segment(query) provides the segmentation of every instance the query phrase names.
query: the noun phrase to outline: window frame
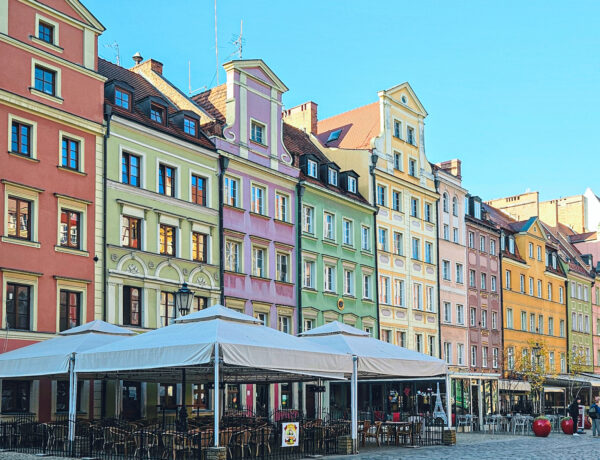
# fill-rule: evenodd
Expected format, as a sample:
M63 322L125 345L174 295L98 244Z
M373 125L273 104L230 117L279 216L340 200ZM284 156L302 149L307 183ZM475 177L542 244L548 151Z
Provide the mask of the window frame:
M191 171L190 178L190 201L195 204L202 206L208 206L209 204L208 194L209 186L209 179L202 175L192 172ZM203 182L202 183L202 188L198 187L199 181Z
M13 238L18 240L34 242L33 236L32 223L34 202L30 199L18 195L8 194L7 199L7 219L6 236L9 238ZM27 208L27 229L26 227L27 236L25 237L20 236L20 218L21 214L20 212L21 208L20 203L26 204ZM15 200L15 208L16 212L15 223L15 235L10 235L10 201Z
M114 104L118 107L122 108L124 110L131 112L132 110L132 93L124 88L115 85L114 92ZM126 106L119 102L120 101L126 101ZM122 94L119 98L117 93Z
M128 151L123 150L121 153L121 161L120 182L127 185L138 188L142 188L142 158L139 154ZM138 169L137 175L132 174L132 163L131 161L132 157L138 160L137 171ZM135 178L137 180L137 184L132 184L132 178ZM124 180L124 173L127 178L126 183Z
M209 234L197 231L191 231L191 259L196 262L209 263L209 243L210 239ZM196 241L200 236L203 241ZM200 245L202 246L201 253L200 252Z
M142 237L143 219L138 217L125 214L121 214L121 247L123 247L142 250ZM132 239L131 235L133 231L132 221L137 221L137 238L134 239L138 242L134 245L130 244L123 244L124 239L125 237L124 233L125 227L130 232L128 237L131 242ZM125 219L128 219L129 221L128 225L125 225Z
M177 233L178 227L167 223L159 222L159 254L171 257L177 257L177 245L178 237ZM172 242L170 245L168 244L168 236L167 232L169 229L172 230L172 234L171 238ZM172 254L170 254L168 250L169 246L172 247Z
M267 200L268 193L268 189L265 185L253 182L251 182L250 193L251 191L250 204L250 212L259 215L264 216L268 216L268 198Z
M250 122L250 141L263 146L268 146L266 141L268 136L267 131L267 125L251 117ZM260 139L257 138L256 134L260 128Z
M157 183L157 193L164 196L176 198L179 194L177 193L178 179L178 169L177 167L167 163L159 162L158 166ZM170 178L170 185L167 184L169 176L166 174L169 170L173 173ZM166 192L170 187L170 193Z
M122 319L122 324L126 326L142 327L143 313L143 288L131 285L124 285L122 289L122 297L121 301L123 318ZM132 299L131 294L133 290L138 290L137 305L137 311L132 311ZM132 322L133 313L137 313L137 322ZM129 300L129 304L126 304L127 297Z

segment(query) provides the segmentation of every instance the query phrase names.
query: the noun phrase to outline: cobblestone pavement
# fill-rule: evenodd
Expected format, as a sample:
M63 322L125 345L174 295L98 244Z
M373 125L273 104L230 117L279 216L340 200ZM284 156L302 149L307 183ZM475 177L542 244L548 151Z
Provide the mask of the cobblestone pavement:
M336 456L326 457L326 460L385 460L408 459L414 460L421 459L458 459L475 460L494 459L530 459L561 460L600 460L600 438L593 438L588 434L575 437L557 433L553 433L547 438L538 438L531 436L492 435L470 434L458 433L456 446L441 446L418 448L398 448L392 447L372 448L368 447L356 456ZM0 460L35 460L41 458L34 455L9 452L0 452ZM48 460L59 460L61 457L42 457Z
M395 448L365 449L355 457L341 456L328 457L327 460L342 459L365 460L426 459L465 459L469 460L498 459L529 459L566 460L571 459L600 460L600 438L594 438L589 434L581 435L576 437L552 432L548 438L539 438L531 436L490 435L457 433L457 446L441 446L417 448Z

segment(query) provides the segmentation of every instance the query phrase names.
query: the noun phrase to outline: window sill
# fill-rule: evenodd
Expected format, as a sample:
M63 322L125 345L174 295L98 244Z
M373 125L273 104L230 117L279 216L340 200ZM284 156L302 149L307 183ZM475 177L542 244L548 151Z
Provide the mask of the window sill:
M29 240L22 239L8 236L3 236L2 235L1 240L3 243L7 243L25 246L36 248L40 248L42 243Z
M89 257L89 252L84 250L76 249L65 247L58 245L55 246L55 251L69 254L87 257Z
M360 300L367 302L374 302L374 300L370 298L366 298L364 297Z
M250 211L250 215L253 216L266 220L270 220L271 219L268 215L257 213Z
M14 157L26 160L33 162L38 163L41 161L37 159L32 157L18 152L8 151L8 154Z
M29 39L34 43L48 48L54 51L59 53L63 53L64 50L65 49L61 47L52 43L49 43L36 37L32 35L29 35Z
M312 233L302 231L302 237L310 239L316 241L317 239L317 237Z
M353 245L344 243L342 244L342 248L346 250L355 252L356 250L356 249Z
M243 276L247 275L243 272L228 270L224 270L224 273L227 274L235 275L239 276Z
M336 292L332 291L323 291L323 295L333 296L337 297L339 295Z
M344 293L343 296L344 299L355 300L357 299L355 295L346 293Z
M287 281L275 280L275 283L287 286L294 286L295 284L293 282Z
M285 226L293 227L294 225L293 223L288 221L282 220L275 218L274 217L274 222L280 224L287 225Z
M313 293L317 293L317 290L315 288L311 287L303 286L302 289L303 291L307 291Z
M223 206L225 208L237 211L243 212L247 211L243 208L239 208L241 207L231 205L224 203Z
M255 141L257 140L250 139L250 143L264 148L268 148L268 145L261 142Z
M250 278L253 279L263 281L272 281L271 278L263 277L255 275L250 275Z
M88 174L84 172L69 168L63 166L57 165L57 169L61 171L63 171L76 174L82 176L87 176Z
M64 101L65 100L59 97L47 94L32 87L29 87L29 90L32 95L35 95L44 98L48 100L62 105Z
M334 240L327 238L323 238L323 243L326 244L334 246L337 246L337 242Z

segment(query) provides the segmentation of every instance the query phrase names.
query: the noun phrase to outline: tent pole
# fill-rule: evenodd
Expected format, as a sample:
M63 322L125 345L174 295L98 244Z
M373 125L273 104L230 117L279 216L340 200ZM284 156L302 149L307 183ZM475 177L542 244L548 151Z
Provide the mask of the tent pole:
M358 396L357 385L358 387L357 365L358 357L353 355L353 370L351 380L351 429L352 445L353 453L357 453L357 411L357 400Z
M214 421L214 447L219 447L219 427L220 411L219 394L220 390L219 385L219 369L220 365L219 360L219 344L215 342L214 357L214 388L213 399Z
M446 400L447 420L447 424L448 428L452 428L452 419L451 396L451 382L449 374L446 374L445 382L446 384Z
M73 452L76 424L77 386L77 377L74 366L75 364L75 353L71 354L69 369L69 400L68 423L68 434L69 448L70 452Z

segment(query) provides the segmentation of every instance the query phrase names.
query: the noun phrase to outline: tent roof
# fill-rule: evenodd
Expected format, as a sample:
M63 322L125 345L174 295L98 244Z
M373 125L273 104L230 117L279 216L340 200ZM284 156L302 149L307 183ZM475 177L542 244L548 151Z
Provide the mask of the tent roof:
M429 377L447 374L448 370L447 365L444 361L437 358L401 347L366 336L360 330L337 322L333 322L302 334L303 339L319 346L358 357L358 370L360 378L379 377L383 375L401 377Z
M113 342L122 340L133 333L127 329L98 320L61 332L59 336L5 353L0 354L0 378L32 377L39 376L60 375L69 373L69 361L73 353L79 353L99 347Z
M328 378L343 378L352 372L352 357L342 352L332 352L308 341L265 326L252 317L238 313L220 305L216 305L177 319L173 324L79 355L76 364L77 373L96 378L125 378L151 381L155 380L166 381L180 379L180 369L185 368L187 377L198 382L204 380L211 381L214 358L215 345L219 344L219 354L222 365L222 376L229 381L242 376L244 381L256 381L283 380L282 375L288 380L309 380L308 376L318 376Z

